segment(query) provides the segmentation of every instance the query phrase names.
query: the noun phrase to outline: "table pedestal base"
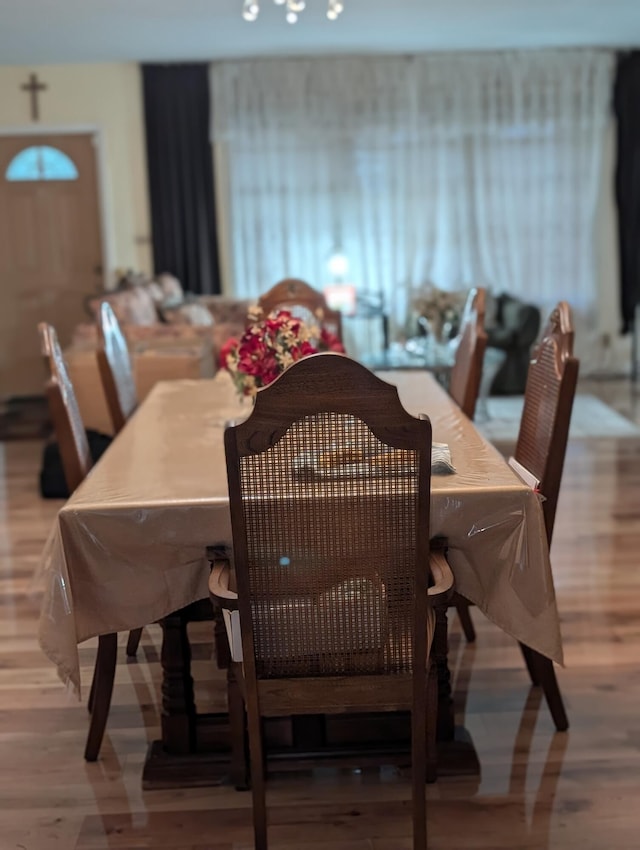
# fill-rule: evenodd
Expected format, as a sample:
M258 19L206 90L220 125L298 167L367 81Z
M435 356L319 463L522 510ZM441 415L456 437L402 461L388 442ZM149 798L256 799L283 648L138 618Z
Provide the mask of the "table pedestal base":
M480 762L470 734L464 726L455 726L454 737L449 740L438 741L437 745L438 751L438 777L475 777L480 778Z
M269 719L265 721L265 736L267 747L268 772L308 771L320 768L362 769L384 765L410 768L410 718L406 713L379 715L351 715L327 718L331 722L320 735L309 729L309 717ZM185 754L166 753L160 740L150 745L143 771L142 786L146 790L211 786L230 784L242 788L247 784L238 766L232 765L231 758L228 714L198 715L198 751ZM470 736L463 727L456 727L453 738L438 742L438 776L479 776L481 767Z
M215 786L230 783L230 770L231 760L230 753L202 752L179 755L165 753L161 739L150 743L143 769L142 780L142 790L153 790Z

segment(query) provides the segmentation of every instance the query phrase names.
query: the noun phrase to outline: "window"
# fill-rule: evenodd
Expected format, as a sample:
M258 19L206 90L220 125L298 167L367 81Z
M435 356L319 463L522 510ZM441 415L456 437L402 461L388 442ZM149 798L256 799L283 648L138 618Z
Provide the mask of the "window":
M8 181L47 181L51 180L70 181L78 179L78 169L67 154L51 146L41 145L43 146L31 146L22 150L13 158L8 167L5 176Z
M585 320L594 318L604 295L597 290L594 238L612 71L611 57L603 51L532 51L520 54L479 54L292 59L213 63L214 139L227 167L227 180L217 183L226 216L235 292L255 299L268 282L292 276L308 280L319 289L330 279L326 261L338 246L350 261L349 281L366 295L382 292L391 330L399 338L415 334L414 293L428 283L451 291L477 285L512 294L549 311L562 295Z

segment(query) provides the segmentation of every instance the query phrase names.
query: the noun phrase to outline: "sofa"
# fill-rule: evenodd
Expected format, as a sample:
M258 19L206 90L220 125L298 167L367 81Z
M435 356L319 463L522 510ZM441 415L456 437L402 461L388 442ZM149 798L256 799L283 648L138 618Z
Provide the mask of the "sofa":
M213 358L216 363L222 346L230 336L239 336L245 328L250 301L222 295L196 296L184 292L178 280L170 275L160 275L156 280L128 283L129 278L125 278L119 289L88 298L85 307L90 321L76 327L72 344L84 345L97 344L96 316L103 301L109 302L131 347L140 345L149 346L156 344L178 344L182 341L205 340L211 345Z
M71 343L64 353L85 427L107 434L113 431L99 375L96 355L98 340L95 317L103 300L110 303L120 323L131 353L138 396L141 402L157 381L181 378L206 378L215 375L221 348L228 339L243 332L250 302L221 295L211 296L193 296L183 293L179 282L171 276L161 275L156 281L124 280L119 289L90 298L85 305L90 321L76 326Z
M131 352L138 399L142 401L158 381L185 378L209 378L216 373L210 344L202 340L194 340L190 343L182 342L177 345L171 343L135 346ZM64 355L70 378L74 387L81 415L85 428L109 435L113 434L113 428L99 372L95 346L74 344L65 350Z

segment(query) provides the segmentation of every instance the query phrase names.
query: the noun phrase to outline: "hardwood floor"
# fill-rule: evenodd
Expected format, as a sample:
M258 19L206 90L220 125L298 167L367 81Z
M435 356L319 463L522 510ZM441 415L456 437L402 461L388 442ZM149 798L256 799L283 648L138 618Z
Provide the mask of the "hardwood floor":
M530 687L517 645L473 609L478 635L476 647L464 644L454 613L451 617L451 662L454 673L458 717L473 737L482 768L481 778L443 779L427 789L431 850L506 850L544 848L636 850L640 844L640 809L637 805L640 771L640 438L619 440L574 440L569 446L552 555L567 665L558 675L572 726L567 734L556 734L543 701ZM87 722L86 706L67 695L37 645L38 598L31 579L58 503L40 501L35 487L41 448L35 441L0 445L0 550L0 850L85 850L157 848L169 850L247 850L252 847L250 795L225 787L180 791L142 792L140 776L148 742L159 736L158 704L160 632L154 627L145 630L138 662L126 663L122 647L111 714L100 761L87 765L82 758ZM271 850L410 850L409 780L404 773L389 769L359 773L322 771L314 775L275 777L269 784ZM198 703L216 710L223 690L206 681L211 670L208 625L194 627ZM592 383L582 386L640 423L639 396L624 383ZM96 642L81 647L84 680L91 675Z

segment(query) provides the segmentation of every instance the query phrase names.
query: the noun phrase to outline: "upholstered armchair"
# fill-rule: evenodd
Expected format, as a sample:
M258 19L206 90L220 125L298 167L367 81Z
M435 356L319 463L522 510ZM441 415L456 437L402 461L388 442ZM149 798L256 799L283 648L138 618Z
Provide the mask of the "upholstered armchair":
M540 311L536 306L525 303L507 293L503 293L496 298L496 307L495 324L487 328L488 342L488 349L494 348L503 351L506 355L491 384L490 395L520 395L524 393L531 350L540 330Z

